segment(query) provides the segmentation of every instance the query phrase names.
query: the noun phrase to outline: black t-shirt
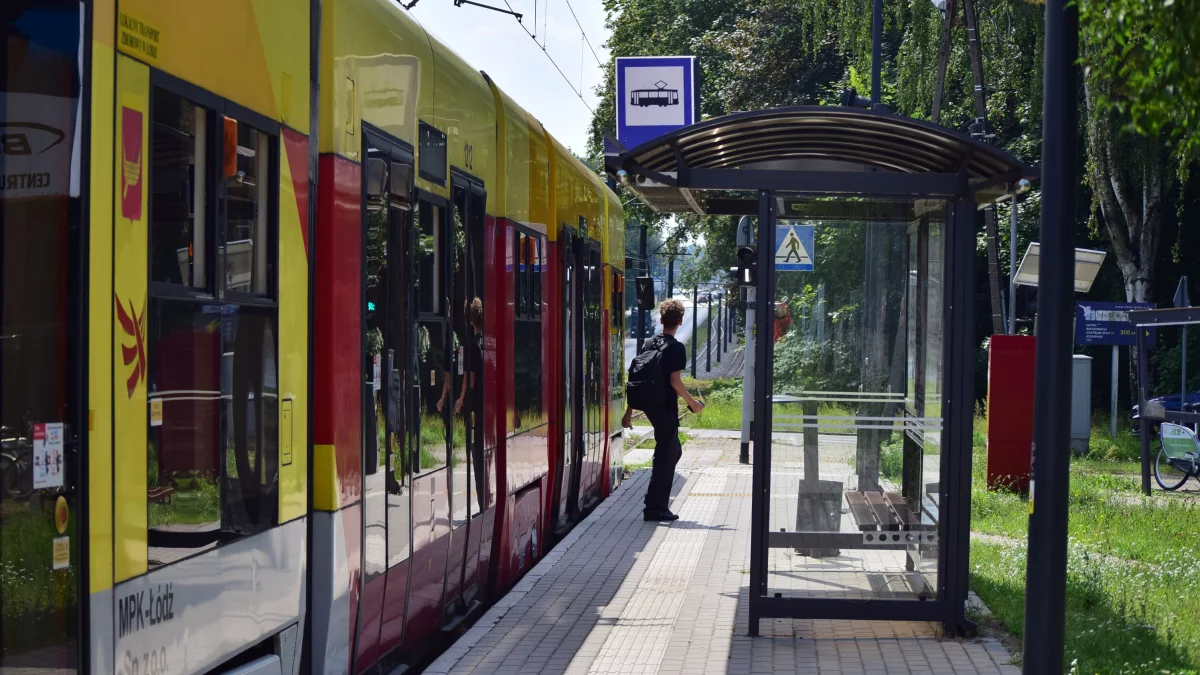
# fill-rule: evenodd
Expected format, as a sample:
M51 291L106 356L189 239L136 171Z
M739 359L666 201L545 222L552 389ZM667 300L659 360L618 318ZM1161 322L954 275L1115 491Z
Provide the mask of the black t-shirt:
M685 369L687 357L684 345L671 335L661 334L660 337L668 343L662 357L663 377L668 397L670 407L676 407L679 397L671 385L671 374Z
M468 349L470 350L469 361L469 372L475 373L475 387L481 391L483 374L483 336L481 332L472 332L471 336L468 341Z

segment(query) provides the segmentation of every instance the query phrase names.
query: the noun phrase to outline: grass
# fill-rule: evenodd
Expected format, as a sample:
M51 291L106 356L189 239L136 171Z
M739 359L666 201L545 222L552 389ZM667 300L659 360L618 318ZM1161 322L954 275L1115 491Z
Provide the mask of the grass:
M1081 675L1200 675L1200 537L1200 500L1143 498L1139 494L1140 442L1128 424L1122 424L1115 439L1110 438L1107 416L1096 415L1087 457L1072 457L1069 494L1066 665ZM973 439L972 530L978 534L971 543L970 583L1006 630L1019 637L1023 629L1025 594L1025 567L1029 504L1024 494L986 490L986 423L981 413L975 421ZM736 381L684 381L692 392L699 390L708 405L702 413L684 415L683 426L695 428L738 429L741 421L740 384ZM899 481L903 463L902 436L898 432L882 446L879 471L887 478ZM848 415L851 411L821 407L821 415Z
M1091 457L1071 462L1069 498L1066 658L1078 673L1111 675L1194 674L1200 672L1200 598L1200 548L1195 543L1200 506L1189 501L1141 498L1137 480L1128 474L1131 441L1119 434L1115 444L1108 439L1107 419L1093 432ZM1025 495L985 489L986 470L985 425L980 418L975 424L972 499L972 531L986 535L972 541L970 584L1008 631L1020 637L1024 620L1026 539L1029 506Z
M80 541L75 535L76 513L72 512L65 535L59 535L54 526L49 504L35 505L8 499L4 505L3 522L0 533L0 620L5 628L0 633L0 654L64 643L67 638L63 631L72 619L76 581L75 572L80 566ZM52 570L52 540L60 536L70 536L72 545L70 552L71 567L64 570Z

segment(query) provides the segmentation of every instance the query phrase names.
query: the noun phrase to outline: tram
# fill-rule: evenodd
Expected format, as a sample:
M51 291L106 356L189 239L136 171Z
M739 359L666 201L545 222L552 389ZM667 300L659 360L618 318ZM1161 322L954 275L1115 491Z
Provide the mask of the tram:
M624 221L617 197L488 76L462 61L393 0L272 0L214 5L183 0L14 0L0 11L9 60L0 69L0 227L0 420L4 459L0 496L0 667L130 675L213 673L390 673L418 664L504 593L620 481L623 380Z

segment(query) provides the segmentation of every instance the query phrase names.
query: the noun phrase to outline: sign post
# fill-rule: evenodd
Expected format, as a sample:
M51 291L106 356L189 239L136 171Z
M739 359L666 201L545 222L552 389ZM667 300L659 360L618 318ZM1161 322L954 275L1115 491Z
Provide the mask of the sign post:
M1110 399L1110 436L1114 441L1117 436L1117 416L1116 412L1118 407L1118 391L1117 386L1119 371L1119 346L1113 344L1112 349Z
M1181 353L1181 379L1180 412L1184 412L1187 399L1187 358L1188 328L1186 324L1182 328ZM1187 287L1187 276L1181 276L1176 292L1173 298L1174 307L1187 307L1191 305Z
M695 56L663 56L659 57L617 57L616 62L616 128L618 141L627 148L632 148L675 130L699 122L699 75Z
M1147 303L1082 302L1078 302L1076 316L1076 345L1112 345L1112 359L1110 393L1110 436L1115 439L1117 432L1118 384L1119 368L1119 346L1133 347L1136 343L1136 329L1130 321L1129 312L1135 310L1154 309L1154 304ZM1148 333L1148 342L1152 342L1154 333Z

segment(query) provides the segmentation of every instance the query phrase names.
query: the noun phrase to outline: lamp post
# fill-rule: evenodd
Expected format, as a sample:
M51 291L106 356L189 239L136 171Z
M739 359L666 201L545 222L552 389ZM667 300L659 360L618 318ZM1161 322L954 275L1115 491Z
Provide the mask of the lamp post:
M1042 191L1040 236L1046 266L1039 265L1039 335L1037 343L1034 395L1034 438L1033 479L1030 484L1028 552L1027 557L1023 672L1027 675L1062 674L1064 666L1065 610L1069 474L1070 407L1072 344L1072 254L1076 216L1077 160L1078 11L1070 0L1046 0L1042 132Z
M691 341L691 375L694 380L697 375L697 324L698 298L698 286L694 285L693 290L692 324Z
M712 336L712 293L708 292L706 296L706 303L708 311L706 317L708 329L708 334L706 338L706 363L705 372L707 373L711 371L712 356L711 352Z

